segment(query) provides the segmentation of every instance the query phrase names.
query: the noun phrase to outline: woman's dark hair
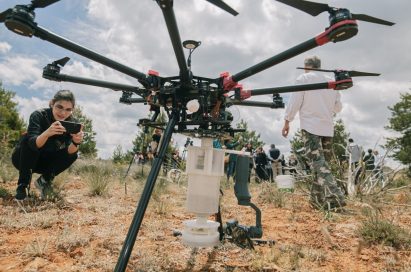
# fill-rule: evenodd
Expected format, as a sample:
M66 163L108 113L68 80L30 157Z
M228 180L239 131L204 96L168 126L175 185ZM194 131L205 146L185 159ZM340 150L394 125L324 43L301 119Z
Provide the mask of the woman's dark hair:
M52 104L53 106L55 102L60 101L62 100L71 102L73 105L74 108L75 104L75 98L73 93L69 90L59 90L54 96L52 100L50 102L50 107Z

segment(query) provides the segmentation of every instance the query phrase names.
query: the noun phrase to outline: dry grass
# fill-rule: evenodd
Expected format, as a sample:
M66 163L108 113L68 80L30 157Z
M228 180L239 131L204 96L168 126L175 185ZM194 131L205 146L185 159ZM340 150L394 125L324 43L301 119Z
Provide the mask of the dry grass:
M366 218L362 223L358 230L360 237L366 242L372 244L380 244L390 246L400 250L400 249L404 249L408 250L411 249L411 233L405 229L397 225L390 220L385 219L378 211L370 209L364 209Z
M324 214L314 210L308 205L308 197L299 188L293 193L278 192L273 184L256 184L252 181L250 188L252 200L262 211L264 239L274 239L277 243L273 246L264 245L256 247L255 251L240 248L227 241L214 248L193 250L182 245L180 238L172 235L173 230L182 228L182 222L193 217L185 211L185 183L175 184L160 178L157 182L139 231L129 263L129 271L385 271L407 271L411 262L411 253L404 247L385 246L381 241L365 243L358 251L358 240L363 237L358 231L368 217L360 212L365 203L350 201L348 208L354 211L350 214L331 214L327 222L327 237L320 231L325 221ZM54 183L66 203L64 208L57 203L35 199L28 201L25 214L13 201L4 200L0 206L0 267L7 267L10 272L29 271L40 262L39 271L112 271L116 263L142 191L145 180L136 180L131 177L128 181L128 194L124 195L124 184L118 174L121 167L113 168L103 164L102 169L112 169L108 176L109 193L91 197L87 185L90 172L100 171L86 165L71 169L71 173L57 177ZM255 213L250 207L238 206L233 190L233 184L222 178L223 195L221 199L221 209L224 222L236 217L242 225L255 225ZM391 205L381 205L382 200L396 204L407 204L408 200L397 191L397 193L367 204L379 208L383 219L407 229L411 221L410 207ZM12 190L15 184L5 184L5 189ZM405 242L397 237L395 241ZM396 234L401 233L394 228Z

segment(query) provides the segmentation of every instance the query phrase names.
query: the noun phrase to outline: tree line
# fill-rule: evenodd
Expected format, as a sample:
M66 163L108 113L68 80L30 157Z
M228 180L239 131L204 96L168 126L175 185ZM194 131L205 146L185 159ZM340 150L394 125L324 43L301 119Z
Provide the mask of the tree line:
M397 132L397 137L388 137L384 148L392 150L390 157L408 167L409 174L411 174L411 92L400 93L400 101L388 108L391 114L385 129ZM19 115L17 102L12 100L15 96L15 92L5 89L0 80L0 162L10 155L13 148L21 136L25 131L27 125ZM84 125L84 130L85 134L83 143L79 149L80 155L84 157L97 158L97 151L95 138L97 134L93 129L93 121L83 113L81 106L77 106L73 112L73 116ZM152 128L147 130L141 130L133 141L133 149L123 152L118 145L113 153L113 160L119 162L128 161L137 152L146 148L152 133ZM335 124L334 151L336 159L343 160L345 153L344 147L350 134L346 132L342 119L338 119ZM261 146L265 143L260 139L260 135L254 131L249 130L246 121L242 120L237 124L237 128L244 128L245 132L235 134L234 140L239 140L244 143L251 142L254 147ZM297 132L290 142L292 150L297 150L303 146L300 132ZM165 119L165 116L159 117Z

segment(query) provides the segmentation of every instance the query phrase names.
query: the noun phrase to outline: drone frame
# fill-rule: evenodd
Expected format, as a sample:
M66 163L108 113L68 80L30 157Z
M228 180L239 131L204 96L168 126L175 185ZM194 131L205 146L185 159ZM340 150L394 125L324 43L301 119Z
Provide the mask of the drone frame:
M342 71L336 75L335 81L319 83L257 89L245 90L238 82L305 52L329 42L338 42L346 40L358 34L358 26L356 21L346 9L336 10L330 8L330 25L320 34L285 51L241 71L231 76L226 72L215 78L209 78L194 76L191 70L190 59L186 60L173 8L173 0L155 0L161 9L164 17L179 69L179 75L171 77L162 77L155 71L151 70L146 74L115 61L53 33L40 26L34 21L35 17L34 11L35 7L45 7L60 0L51 0L45 1L33 0L31 5L19 5L0 14L0 22L4 22L11 31L24 36L34 36L54 44L137 79L143 87L67 75L60 73L61 68L69 61L67 57L47 65L43 70L43 77L50 80L70 82L112 89L124 92L119 101L126 104L139 103L149 104L154 114L151 119L141 119L139 123L144 126L164 126L156 120L161 107L165 108L169 119L165 126L162 142L153 163L117 263L114 271L125 271L131 253L136 239L169 143L174 132L189 133L202 137L213 137L227 133L233 134L241 130L230 128L231 120L225 109L233 105L274 108L284 108L280 93L285 93L323 89L343 90L353 86L353 82L349 73ZM328 8L323 4L313 3L301 0L276 0L300 9L305 5L321 5L321 9ZM193 99L199 99L200 109L197 114L187 114L186 103ZM247 101L250 97L269 94L273 95L273 102ZM234 15L237 13L221 0L206 0ZM234 91L234 95L229 96L230 91ZM133 93L140 98L132 98Z

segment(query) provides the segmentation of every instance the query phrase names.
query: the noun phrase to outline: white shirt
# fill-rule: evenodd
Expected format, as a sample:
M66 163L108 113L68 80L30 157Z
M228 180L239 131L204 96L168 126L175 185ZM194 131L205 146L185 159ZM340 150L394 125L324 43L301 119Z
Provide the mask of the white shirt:
M351 160L354 164L354 162L359 162L361 156L362 150L359 146L353 143L350 143L347 149L348 149L348 152L351 153Z
M341 111L342 107L339 91L327 89L320 89L322 90L317 90L297 92L292 93L285 113L285 120L292 121L295 117L296 113L299 112L300 122L300 128L305 130L314 135L332 137L334 133L333 115L336 113ZM303 84L320 83L333 81L331 78L319 73L310 72L300 75L297 79L297 84Z

